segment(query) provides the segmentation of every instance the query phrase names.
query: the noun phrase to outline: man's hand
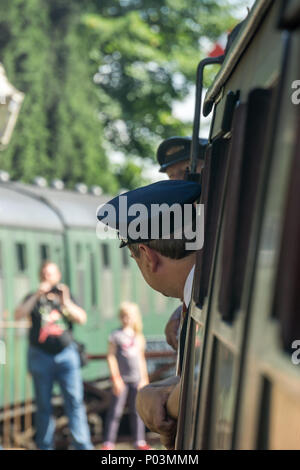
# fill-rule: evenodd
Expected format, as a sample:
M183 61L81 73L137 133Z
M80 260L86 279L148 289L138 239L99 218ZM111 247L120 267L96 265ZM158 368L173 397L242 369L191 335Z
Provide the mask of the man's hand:
M68 304L71 300L70 296L70 292L69 287L64 284L61 283L57 285L58 290L59 288L62 303L64 306L68 306Z
M166 407L169 395L179 382L180 378L178 377L173 377L168 379L150 384L140 390L137 395L136 404L137 410L145 424L150 430L159 434L161 438L161 442L165 445L167 449L172 449L174 446L177 424L176 420L173 419L167 414Z
M43 295L47 294L52 288L52 284L46 281L42 281L39 286L37 293L37 297L39 298Z
M167 343L176 351L178 348L178 338L177 340L178 331L180 324L180 320L182 309L182 305L180 305L173 313L170 318L165 328L165 334Z

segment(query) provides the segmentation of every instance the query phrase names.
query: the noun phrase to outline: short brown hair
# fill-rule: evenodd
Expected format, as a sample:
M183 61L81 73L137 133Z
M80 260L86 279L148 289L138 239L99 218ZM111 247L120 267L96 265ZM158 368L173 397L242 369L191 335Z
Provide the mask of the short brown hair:
M143 244L156 251L163 256L173 259L181 259L195 252L195 250L186 250L186 244L187 240L183 239L174 239L158 239L137 243L129 243L128 246L131 250L136 258L139 258L140 255L139 244Z

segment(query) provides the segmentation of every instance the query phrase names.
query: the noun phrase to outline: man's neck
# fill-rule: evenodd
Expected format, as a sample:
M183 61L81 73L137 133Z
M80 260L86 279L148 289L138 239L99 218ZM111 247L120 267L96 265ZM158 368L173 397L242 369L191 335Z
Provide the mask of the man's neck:
M172 279L172 283L170 286L170 296L183 300L184 292L184 288L186 280L191 270L195 264L196 258L196 253L192 253L192 254L180 260L172 260L173 262L170 267L170 274L173 275L169 278Z

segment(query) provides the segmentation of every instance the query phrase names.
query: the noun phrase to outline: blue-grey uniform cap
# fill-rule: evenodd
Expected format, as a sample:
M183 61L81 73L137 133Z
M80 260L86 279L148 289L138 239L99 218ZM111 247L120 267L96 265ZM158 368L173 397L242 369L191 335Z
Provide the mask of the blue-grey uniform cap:
M163 141L159 146L157 150L157 159L160 166L160 172L165 172L168 167L176 163L190 159L191 147L192 141L192 137L182 137L174 136L176 137L171 137ZM203 160L204 156L204 150L209 140L200 138L199 141L199 153L198 158Z
M114 198L104 205L98 210L97 217L103 223L119 232L119 236L122 241L121 246L125 246L129 243L137 243L151 240L151 224L155 223L160 227L164 216L174 204L182 206L190 204L195 211L193 204L200 197L201 191L201 185L197 183L181 180L166 180L151 184L122 194ZM139 222L144 223L147 229L147 236L141 235L138 239L133 239L128 236L128 226L137 218L137 211L139 214ZM158 216L153 210L153 205L161 206L161 211ZM171 226L171 234L177 227ZM160 232L157 238L164 238ZM185 223L183 216L181 224ZM144 206L139 209L140 205Z

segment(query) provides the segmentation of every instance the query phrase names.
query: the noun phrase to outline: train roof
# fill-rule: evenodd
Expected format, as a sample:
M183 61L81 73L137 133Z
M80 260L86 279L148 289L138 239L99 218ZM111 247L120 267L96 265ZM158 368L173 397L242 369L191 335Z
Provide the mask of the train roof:
M0 184L0 226L37 229L44 229L42 230L61 232L63 231L63 225L59 217L53 210L40 200L33 198L29 195L20 193L15 190L11 184Z
M0 197L1 201L0 212L0 225L46 230L63 231L65 227L72 228L95 229L97 221L96 216L96 211L99 205L103 204L109 200L111 196L96 196L92 194L81 194L77 192L69 190L62 190L46 187L40 187L19 182L0 183Z
M203 106L203 115L206 116L211 112L213 105L240 59L254 35L262 20L274 0L258 0L253 6L248 16L244 21L225 58L220 70L211 86L208 90L206 94Z

